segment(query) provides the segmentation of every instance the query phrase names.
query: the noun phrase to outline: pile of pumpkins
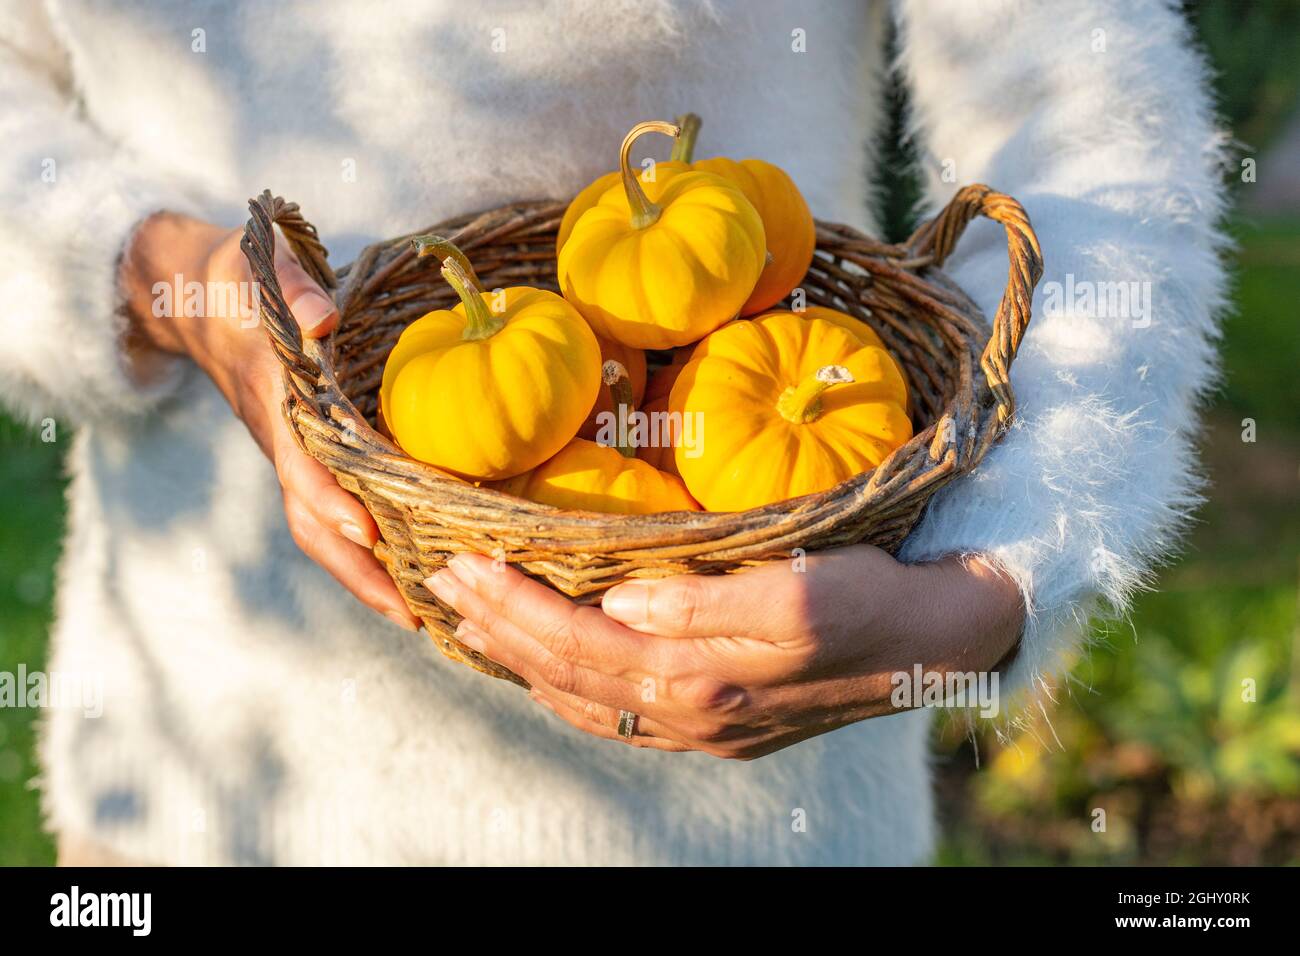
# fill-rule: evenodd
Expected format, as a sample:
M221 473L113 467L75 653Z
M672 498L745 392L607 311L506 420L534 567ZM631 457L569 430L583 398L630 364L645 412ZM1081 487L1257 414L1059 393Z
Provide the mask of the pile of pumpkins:
M695 510L736 511L825 490L878 464L912 435L905 379L877 335L853 315L814 305L798 312L771 309L802 281L814 256L815 226L807 204L788 174L763 160L691 159L699 119L689 114L676 125L656 120L634 126L621 145L618 168L581 190L557 229L557 273L561 295L529 286L484 290L467 258L447 240L427 235L415 240L418 256L435 256L461 304L428 313L405 329L387 359L380 392L382 424L406 453L453 476L560 508L631 514ZM673 157L634 174L628 160L632 142L648 132L674 136Z

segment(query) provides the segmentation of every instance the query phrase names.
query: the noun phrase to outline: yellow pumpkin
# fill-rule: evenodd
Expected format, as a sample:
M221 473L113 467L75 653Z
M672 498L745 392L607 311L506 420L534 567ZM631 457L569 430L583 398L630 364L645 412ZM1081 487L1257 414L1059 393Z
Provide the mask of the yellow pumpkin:
M498 490L534 501L566 509L625 514L645 514L672 511L700 510L700 506L690 495L678 477L662 472L634 456L628 444L606 445L575 437L556 455L531 471L492 485ZM616 362L606 362L604 377L614 393L614 407L621 405L630 410L631 389L626 370Z
M883 341L873 328L863 321L849 314L823 306L809 305L802 312L794 313L807 320L814 319L823 319L851 332L864 344L887 350ZM909 391L906 409L910 417L912 410L912 396Z
M560 508L622 514L647 514L674 511L701 510L678 476L658 470L641 459L626 457L615 448L579 438L575 438L555 456L540 466L524 474L493 485L496 489L530 500Z
M621 188L621 171L615 170L601 176L579 192L567 208L558 228L556 244L557 257L572 232L573 227L582 214L597 204L605 193L615 187ZM688 164L672 161L662 161L637 175L648 198L652 201L656 199L664 183L675 174L689 170Z
M647 383L647 365L644 351L626 346L597 336L602 362L612 359L619 362L627 371L631 382L633 404L639 407L643 400ZM600 424L598 415L614 411L609 389L601 388L586 419L578 432L578 437L595 440Z
M753 291L740 310L741 315L751 315L765 310L789 294L806 275L814 254L816 238L815 223L806 201L791 178L778 166L759 159L735 160L723 157L693 160L694 145L701 123L696 114L688 114L678 119L679 133L670 160L655 164L653 179L643 173L640 178L650 201L656 200L664 182L679 173L693 170L716 174L736 184L755 208L763 222L767 245L765 266ZM615 171L603 175L583 189L567 208L557 233L557 255L566 242L580 216L598 203L605 193L619 184L621 173Z
M742 315L751 315L769 308L789 294L805 277L813 258L816 241L815 223L808 204L789 175L776 165L757 159L737 160L721 157L693 160L695 142L701 123L696 114L687 114L678 120L681 130L668 165L684 164L693 170L716 174L736 184L759 213L764 225L768 258L762 273L750 296L740 310Z
M390 439L394 439L392 433L384 419L381 400L381 405L377 412L376 431ZM442 478L460 483L468 484L472 483L460 476L438 468L433 469Z
M383 417L396 441L412 457L470 479L499 479L519 474L550 458L565 445L581 425L600 388L600 350L594 334L574 308L554 293L529 287L512 287L490 294L483 291L463 255L435 236L415 239L419 255L443 255L442 274L462 300L453 309L432 311L405 328L385 365L380 394Z
M742 510L824 490L875 466L912 436L911 424L905 411L907 392L903 377L885 350L864 343L849 331L823 319L806 320L790 313L774 313L730 323L703 340L678 378L670 394L669 409L682 415L700 415L704 437L694 457L679 447L675 454L678 471L694 497L712 511Z
M809 305L801 312L793 313L806 320L822 319L849 331L865 344L884 349L885 345L877 333L865 322L849 314L823 306Z
M638 348L666 349L693 342L735 317L748 298L764 267L767 243L759 214L737 186L713 174L692 171L657 177L654 201L649 198L628 165L628 153L635 138L652 131L676 135L677 127L663 122L648 122L631 129L620 150L620 185L606 190L596 205L581 213L559 253L557 269L561 290L599 335Z

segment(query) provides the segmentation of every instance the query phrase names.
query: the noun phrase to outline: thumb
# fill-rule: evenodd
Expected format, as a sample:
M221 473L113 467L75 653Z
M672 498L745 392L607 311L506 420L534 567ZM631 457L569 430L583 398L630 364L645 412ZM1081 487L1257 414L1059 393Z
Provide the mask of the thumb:
M693 637L735 636L759 636L777 629L798 610L803 596L802 581L782 565L771 565L731 575L683 575L653 580L636 580L619 584L607 591L602 600L602 609L607 616L637 631L660 636Z
M311 338L320 338L332 331L337 326L339 319L334 301L307 273L289 252L282 256L280 250L288 245L282 241L277 245L276 260L276 270L284 300L288 305L304 336Z

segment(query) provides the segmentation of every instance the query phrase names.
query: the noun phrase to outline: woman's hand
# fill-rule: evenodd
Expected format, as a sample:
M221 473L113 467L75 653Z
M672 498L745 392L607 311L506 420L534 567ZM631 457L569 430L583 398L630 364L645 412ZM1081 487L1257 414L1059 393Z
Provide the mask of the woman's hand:
M615 740L620 709L639 715L633 745L676 751L697 750L721 757L752 759L862 719L894 712L892 674L912 673L918 664L928 673L992 671L1015 648L1024 618L1018 587L981 561L952 558L925 565L903 565L879 549L860 545L726 576L684 576L624 583L607 591L601 608L578 605L506 565L475 554L461 554L425 583L433 593L464 616L457 638L530 681L533 698L579 729Z
M378 539L378 529L363 505L340 487L326 468L299 449L282 416L284 393L281 369L261 324L248 264L239 247L242 230L229 230L183 216L160 212L141 224L123 258L120 275L131 323L126 349L136 377L147 381L163 353L189 356L214 382L277 470L289 527L299 547L366 605L411 631L420 627L371 549ZM284 297L305 336L320 337L332 330L339 320L332 301L297 263L282 236L277 236L275 262ZM236 302L205 300L205 315L187 316L181 302L166 310L155 310L154 283L172 285L179 274L182 288L191 281L201 283L204 290L239 288L243 302L253 302L252 314L241 314Z

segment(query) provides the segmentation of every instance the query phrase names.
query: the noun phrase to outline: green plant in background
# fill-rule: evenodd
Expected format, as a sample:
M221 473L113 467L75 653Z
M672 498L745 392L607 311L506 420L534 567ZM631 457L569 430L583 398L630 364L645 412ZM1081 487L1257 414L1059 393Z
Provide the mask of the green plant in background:
M1216 72L1215 81L1219 109L1238 139L1251 148L1262 149L1270 145L1285 122L1293 115L1300 92L1300 4L1294 0L1194 0L1185 4L1187 15Z
M1178 612L1146 629L1133 657L1133 671L1124 692L1098 717L1110 737L1144 744L1169 762L1173 790L1197 798L1219 797L1238 790L1261 794L1295 795L1300 792L1300 716L1290 678L1289 646L1271 636L1287 634L1295 610L1282 589L1239 606L1193 593L1180 595ZM1174 620L1186 617L1186 610L1199 612L1194 646L1164 631Z
M37 434L0 416L0 495L0 672L16 673L20 663L30 671L44 669L54 574L64 520L62 460L68 433L57 432L58 442L43 442ZM0 708L0 865L36 865L53 863L54 855L50 839L41 831L37 797L29 783L36 776L34 710Z
M983 735L984 770L972 773L965 744L952 752L942 777L950 817L945 862L1198 863L1280 863L1300 861L1300 724L1288 636L1294 621L1294 588L1167 591L1143 600L1130 628L1113 628L1109 648L1096 650L1077 672L1080 680L1049 716L1005 745ZM1243 700L1243 679L1255 680L1256 700ZM1105 811L1104 829L1096 829L1097 810Z

